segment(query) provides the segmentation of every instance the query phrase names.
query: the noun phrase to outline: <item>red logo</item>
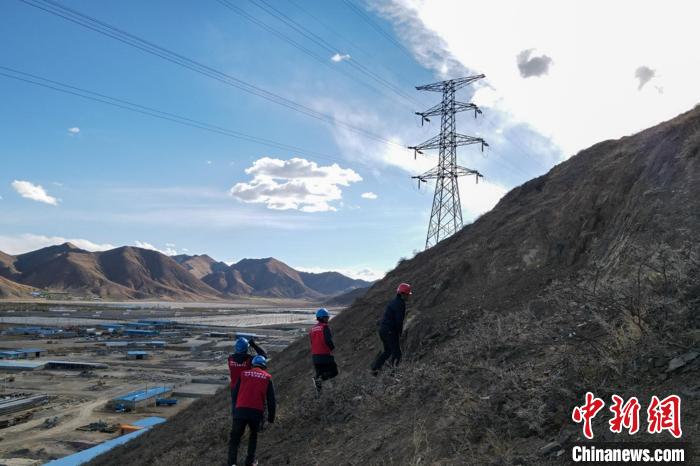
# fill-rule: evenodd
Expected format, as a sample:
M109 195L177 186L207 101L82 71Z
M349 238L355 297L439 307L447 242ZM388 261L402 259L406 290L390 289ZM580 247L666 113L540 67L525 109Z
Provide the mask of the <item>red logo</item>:
M680 438L682 434L680 408L681 410L681 398L676 395L670 395L662 400L653 395L647 410L647 432L651 434L661 433L667 431L676 438ZM633 435L639 431L640 427L639 414L641 409L641 405L636 397L632 397L625 402L623 398L614 394L611 397L613 402L609 409L614 416L608 421L610 431L617 434L622 433L623 429L627 430L628 434ZM585 396L585 405L573 407L572 420L577 423L583 423L583 435L589 440L594 438L592 426L592 420L605 405L604 401L588 391Z
M593 439L592 423L591 422L598 412L603 408L605 404L603 400L594 396L591 392L586 392L586 403L580 407L575 407L572 413L572 418L574 422L579 423L583 422L583 432L585 437L589 439Z
M648 428L648 433L660 433L666 429L676 438L681 438L682 432L680 422L680 410L681 400L679 396L675 395L671 395L661 400L656 396L652 396L651 402L647 410Z
M623 427L627 429L629 434L633 435L639 431L639 417L640 405L636 397L630 398L627 402L623 404L623 399L617 395L612 395L613 404L610 408L610 410L615 416L609 421L610 429L613 433L621 433Z

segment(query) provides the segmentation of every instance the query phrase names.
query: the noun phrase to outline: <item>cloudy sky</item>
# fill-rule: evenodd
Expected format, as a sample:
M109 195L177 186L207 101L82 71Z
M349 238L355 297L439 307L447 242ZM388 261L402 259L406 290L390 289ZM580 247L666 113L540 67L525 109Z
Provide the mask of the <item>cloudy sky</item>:
M432 168L436 156L427 153L417 159L404 147L422 142L440 130L437 117L423 125L414 113L438 103L439 94L416 91L413 86L482 72L486 78L457 96L483 106L484 118L461 113L457 121L460 133L484 137L492 146L483 153L472 146L459 149L461 164L484 173L484 182L460 181L465 222L492 208L505 192L600 140L625 136L686 111L700 102L700 55L694 51L698 5L692 1L630 1L602 2L397 0L365 1L256 0L119 2L61 1L74 11L58 10L38 0L28 2L64 15L73 21L15 0L0 4L0 161L0 250L14 254L68 240L93 251L128 244L172 253L205 253L224 261L273 256L304 270L339 270L357 277L376 278L424 245L433 187L418 189L409 177ZM92 18L120 29L116 39L87 28Z

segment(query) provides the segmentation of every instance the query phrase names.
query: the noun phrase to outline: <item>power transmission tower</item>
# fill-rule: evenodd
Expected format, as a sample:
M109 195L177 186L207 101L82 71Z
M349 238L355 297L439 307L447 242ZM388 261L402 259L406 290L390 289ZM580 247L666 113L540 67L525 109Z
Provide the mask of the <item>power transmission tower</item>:
M411 178L418 180L418 185L431 179L436 179L436 185L426 241L426 250L443 239L450 236L463 227L460 197L458 186L458 176L475 175L477 184L479 178L484 176L476 170L465 168L457 164L457 146L481 144L481 149L489 145L481 138L463 135L456 132L456 113L473 109L475 118L482 112L475 104L455 101L455 94L457 90L484 77L484 74L470 77L459 78L416 87L417 90L442 92L442 102L423 112L415 112L420 116L422 122L429 121L430 116L441 116L441 133L419 145L408 147L414 150L414 155L422 154L424 150L439 149L439 161L436 167L420 175Z

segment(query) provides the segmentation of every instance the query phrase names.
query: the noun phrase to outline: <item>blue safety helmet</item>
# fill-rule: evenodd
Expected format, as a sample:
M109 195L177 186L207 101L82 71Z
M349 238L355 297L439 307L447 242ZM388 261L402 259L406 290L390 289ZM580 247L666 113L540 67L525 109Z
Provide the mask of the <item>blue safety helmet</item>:
M259 367L266 368L267 366L267 360L264 356L260 355L256 355L252 360L251 365L254 367Z
M249 343L247 339L242 337L239 337L236 341L234 345L235 354L236 353L243 353L247 352L249 347Z
M321 308L316 311L316 318L319 319L330 316L329 312L324 308Z

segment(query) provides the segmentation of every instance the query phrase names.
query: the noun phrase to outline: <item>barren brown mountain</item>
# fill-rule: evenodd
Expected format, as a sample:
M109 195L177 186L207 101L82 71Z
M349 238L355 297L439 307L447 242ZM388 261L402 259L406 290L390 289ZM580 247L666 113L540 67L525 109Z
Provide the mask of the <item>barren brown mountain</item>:
M204 282L213 288L227 294L247 296L248 295L253 295L255 291L253 287L245 282L240 272L230 267L229 267L222 271L214 272L202 278Z
M0 251L0 277L4 277L12 280L17 278L21 275L14 265L16 260L15 257Z
M288 297L318 299L324 296L332 296L344 293L355 288L368 286L370 282L353 279L337 272L310 273L298 271L278 260L273 258L262 259L244 259L222 270L220 267L202 278L205 283L223 293L238 295L251 295L275 297Z
M179 255L171 256L173 260L184 266L189 271L198 279L202 279L208 275L219 272L223 272L228 269L228 265L223 262L217 261L205 254L201 255L187 255L183 254Z
M322 294L311 289L305 284L298 271L278 260L273 258L266 258L262 259L244 259L232 265L231 270L239 273L240 279L252 287L255 293L259 295L273 297L295 297L320 298Z
M346 293L358 288L365 288L369 286L370 282L358 279L353 279L337 272L324 272L320 273L300 272L300 277L306 286L324 295L336 295Z
M90 252L80 249L69 243L48 247L13 257L9 256L9 263L0 269L0 273L20 284L47 290L66 291L115 299L177 299L184 300L207 299L218 299L221 294L196 278L171 258L158 252L139 248L124 247L102 252ZM2 262L8 261L6 256Z
M588 389L608 402L612 393L638 397L646 409L650 396L681 395L684 439L697 442L700 422L700 365L699 350L700 263L697 240L700 235L700 108L633 136L597 144L508 193L494 209L452 237L404 262L373 286L365 296L332 320L341 375L316 399L310 382L311 368L307 338L301 338L272 359L269 368L277 383L279 419L259 437L259 458L262 465L407 465L560 464L559 451L581 436L581 427L572 422L571 413ZM102 465L224 465L230 418L230 396L224 389L212 398L204 398L159 427L91 463ZM404 281L414 284L414 300L410 303L404 338L405 360L394 376L385 371L375 379L367 370L379 347L375 324L399 282ZM593 421L597 441L630 440L630 436L612 434L607 428L607 415ZM674 440L667 434L652 436L641 432L632 439Z
M181 255L170 257L156 251L132 247L122 247L102 252L88 252L68 243L13 256L0 252L0 277L5 277L5 297L28 296L27 290L19 285L28 285L39 289L70 292L74 294L116 299L162 299L194 301L198 300L223 299L241 296L258 296L317 300L342 293L357 286L368 286L369 282L352 279L336 272L314 274L299 272L274 258L260 259L244 259L231 266L205 255Z
M17 283L0 276L0 298L25 298L29 296L32 291L35 291L35 288Z

